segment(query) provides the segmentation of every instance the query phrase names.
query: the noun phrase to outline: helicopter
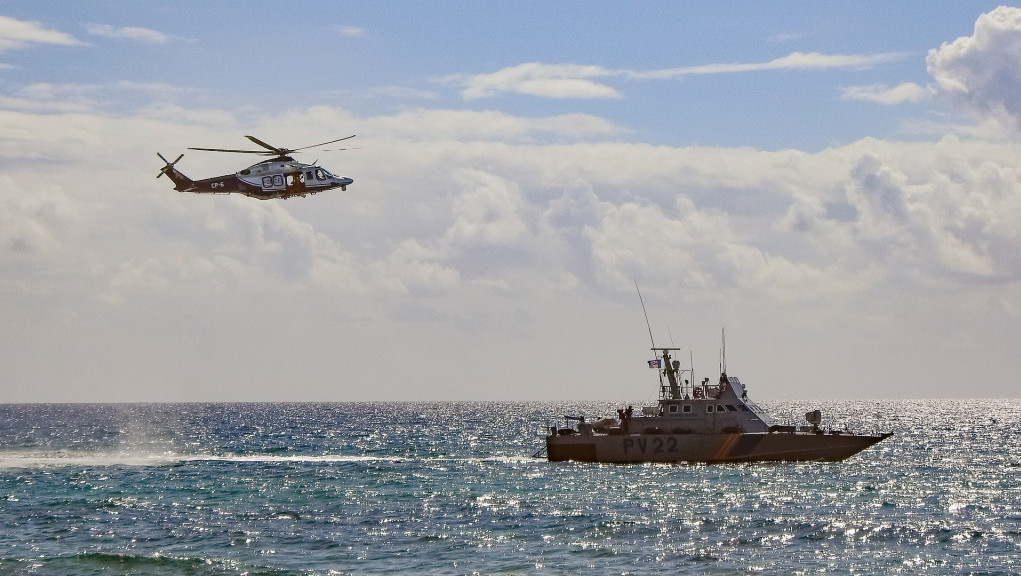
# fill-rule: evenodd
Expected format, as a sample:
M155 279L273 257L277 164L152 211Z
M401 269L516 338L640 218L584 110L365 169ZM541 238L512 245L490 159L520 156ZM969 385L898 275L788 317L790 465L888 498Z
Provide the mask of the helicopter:
M335 176L322 167L295 161L290 155L297 152L346 140L356 136L352 135L327 142L293 149L273 146L253 136L245 137L266 150L251 150L208 148L188 148L192 150L264 155L272 157L233 174L198 180L192 180L177 169L176 164L184 157L183 153L171 163L161 153L156 154L166 165L161 168L157 178L166 175L172 180L177 191L204 194L225 194L236 193L263 200L298 196L302 197L338 187L345 192L347 186L353 183L353 179Z

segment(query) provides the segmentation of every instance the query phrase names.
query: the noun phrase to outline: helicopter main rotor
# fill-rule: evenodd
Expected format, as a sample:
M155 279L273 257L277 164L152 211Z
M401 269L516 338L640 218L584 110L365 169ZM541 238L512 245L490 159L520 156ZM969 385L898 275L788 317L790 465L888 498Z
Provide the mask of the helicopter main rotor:
M345 137L313 145L292 149L273 146L253 136L247 135L245 137L266 150L246 150L190 147L191 150L250 154L267 156L284 157L292 153L330 144L349 139L355 137L355 135Z

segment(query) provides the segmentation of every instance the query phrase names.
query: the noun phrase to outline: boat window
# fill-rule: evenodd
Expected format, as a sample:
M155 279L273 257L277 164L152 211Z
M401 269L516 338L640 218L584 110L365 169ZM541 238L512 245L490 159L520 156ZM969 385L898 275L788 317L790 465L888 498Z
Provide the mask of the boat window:
M724 407L721 405L717 405L716 407L716 411L718 412L722 412L725 411Z
M737 411L736 407L732 405L726 405L726 408L727 410L732 412Z
M671 405L669 408L669 412L673 413L677 412L677 406L675 405Z
M684 405L683 408L683 412L686 413L690 413L692 408L691 405Z
M739 405L738 408L742 411L746 412L749 411L748 407L744 405Z
M708 413L712 413L714 410L713 404L712 406L711 404L706 406L706 412Z

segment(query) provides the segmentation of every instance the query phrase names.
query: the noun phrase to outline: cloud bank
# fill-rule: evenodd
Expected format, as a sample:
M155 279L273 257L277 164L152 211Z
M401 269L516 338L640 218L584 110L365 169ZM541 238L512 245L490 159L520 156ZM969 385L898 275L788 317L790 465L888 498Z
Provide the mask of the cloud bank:
M0 106L0 307L6 311L0 344L12 401L66 399L71 382L80 400L287 400L619 398L641 361L645 327L634 302L634 281L642 286L658 338L715 341L723 324L746 371L798 397L1016 394L1021 297L1021 144L1007 137L984 140L949 133L929 143L865 139L812 153L796 150L658 146L626 140L627 129L597 116L570 113L531 118L503 112L420 108L362 117L338 106L310 106L243 120L230 110L177 107L173 93L149 86L150 105L112 111L108 98L119 86L45 85L24 87ZM281 144L298 145L358 132L360 150L320 157L320 165L356 180L351 189L300 200L260 202L245 198L179 194L157 179L157 150L170 155L194 145L227 146L222 134L255 134ZM1016 112L1006 95L1021 93L1021 77L1012 74L1016 11L1000 9L978 19L975 34L930 52L931 93L954 110L1016 133ZM474 85L481 97L517 89L530 79L535 93L557 93L560 78L599 84L608 71L595 67L547 69L538 64ZM177 167L196 178L243 168L245 161L189 152ZM919 95L913 84L862 90L844 97L892 102ZM869 58L829 60L831 65L877 65ZM983 382L983 390L963 389L961 382ZM795 66L801 57L765 66Z

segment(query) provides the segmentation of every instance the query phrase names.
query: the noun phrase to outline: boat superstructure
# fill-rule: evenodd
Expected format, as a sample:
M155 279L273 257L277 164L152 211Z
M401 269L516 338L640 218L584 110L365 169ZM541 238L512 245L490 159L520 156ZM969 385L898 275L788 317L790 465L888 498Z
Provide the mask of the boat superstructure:
M649 362L650 368L658 368L660 380L660 398L657 406L645 407L636 415L630 406L618 410L617 418L606 418L590 422L581 417L570 417L566 427L550 427L546 441L546 455L551 462L568 460L617 463L650 462L705 462L710 463L772 461L837 461L846 459L893 434L861 434L820 428L821 414L817 409L806 414L807 426L774 425L764 411L749 399L745 387L737 377L727 375L724 367L717 383L710 383L709 377L697 384L681 378L691 370L681 370L680 362L671 357L678 348L651 348L658 356Z

